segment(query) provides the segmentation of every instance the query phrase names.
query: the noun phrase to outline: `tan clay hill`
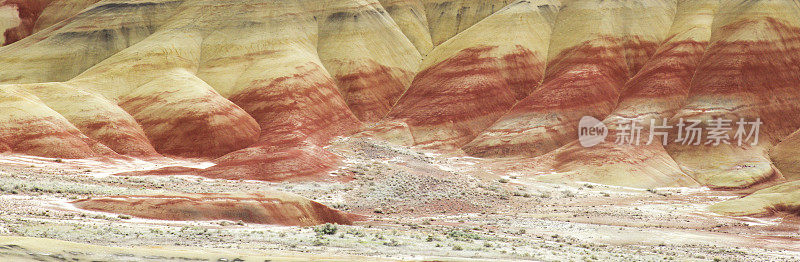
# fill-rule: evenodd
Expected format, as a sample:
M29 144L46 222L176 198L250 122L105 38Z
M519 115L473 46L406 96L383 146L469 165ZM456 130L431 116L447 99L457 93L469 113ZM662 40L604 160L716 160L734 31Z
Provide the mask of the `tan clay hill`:
M759 189L800 178L800 51L800 2L795 0L529 0L507 1L475 0L99 0L0 0L0 30L4 31L0 53L0 152L44 157L97 160L187 158L213 161L215 165L206 169L168 168L135 174L188 174L214 178L270 181L329 180L328 172L341 164L339 156L323 149L334 136L369 136L420 149L489 159L493 167L543 180L568 180L636 187L706 186L715 189ZM587 149L578 143L577 123L584 115L600 119L613 130L620 120L667 120L674 125L682 118L702 120L725 119L762 120L758 144L686 145L681 144L629 146L607 142ZM763 214L770 210L798 210L796 187L784 183L718 209L734 215ZM127 199L79 202L87 208L146 216L152 212L131 206ZM205 197L185 197L204 207L201 218L220 218ZM328 222L316 209L297 211L315 222ZM155 206L167 200L154 196L145 198ZM281 224L294 224L300 215L282 220ZM196 219L177 216L168 219Z

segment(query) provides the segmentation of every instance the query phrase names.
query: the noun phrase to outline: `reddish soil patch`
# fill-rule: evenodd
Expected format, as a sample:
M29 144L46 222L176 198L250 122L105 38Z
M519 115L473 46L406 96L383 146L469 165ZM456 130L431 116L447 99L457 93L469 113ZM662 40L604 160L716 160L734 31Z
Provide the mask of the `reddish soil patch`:
M35 24L39 17L46 7L53 0L4 0L0 5L7 5L16 6L21 22L19 26L7 29L4 33L5 39L4 45L8 45L18 41L32 34L34 29Z
M89 210L125 214L141 218L182 221L198 221L219 220L242 221L248 223L283 225L290 226L306 226L327 223L332 223L349 225L359 217L344 213L330 208L317 202L292 194L280 192L269 192L267 193L241 194L198 194L166 196L168 195L106 197L81 200L73 202L77 207Z

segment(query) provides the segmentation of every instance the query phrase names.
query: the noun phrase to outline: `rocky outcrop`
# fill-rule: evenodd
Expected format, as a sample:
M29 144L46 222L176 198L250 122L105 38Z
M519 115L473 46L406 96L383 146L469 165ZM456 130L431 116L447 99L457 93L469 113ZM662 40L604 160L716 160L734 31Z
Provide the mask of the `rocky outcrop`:
M349 225L360 218L355 216L332 209L319 203L293 194L275 191L248 194L232 193L128 196L99 197L71 202L77 207L82 209L128 215L139 218L182 221L200 221L217 220L240 221L247 223L293 226L308 226L326 223Z

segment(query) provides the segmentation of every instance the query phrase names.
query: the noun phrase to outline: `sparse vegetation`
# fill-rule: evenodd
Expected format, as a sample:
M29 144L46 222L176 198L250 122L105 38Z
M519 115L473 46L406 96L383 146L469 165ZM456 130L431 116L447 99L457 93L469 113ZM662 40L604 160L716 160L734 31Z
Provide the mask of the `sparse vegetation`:
M455 240L468 241L481 239L481 237L475 233L469 232L465 230L453 230L447 233L448 237L455 239Z
M736 250L729 246L713 248L700 244L676 245L668 240L658 246L621 246L582 242L587 234L613 229L612 233L624 236L630 232L658 232L661 227L648 224L654 221L671 221L662 226L678 233L690 227L693 234L706 231L724 235L736 229L752 233L755 227L707 218L697 222L687 218L682 210L674 210L675 201L632 192L594 184L562 185L513 180L475 179L463 173L437 170L435 174L409 172L410 167L423 162L400 162L418 158L445 166L443 158L423 156L403 151L397 155L385 153L384 149L369 149L380 151L381 159L391 159L401 164L384 161L357 162L336 172L341 175L350 175L347 171L353 168L360 172L356 180L343 183L310 182L306 183L246 183L183 177L94 177L84 174L82 168L68 174L0 174L0 190L6 194L13 191L41 202L32 202L9 196L3 202L26 207L0 210L0 234L37 237L49 237L79 242L89 239L103 245L162 245L166 243L180 243L187 246L207 245L213 248L235 248L239 245L249 248L268 250L278 249L294 252L317 252L322 249L344 254L391 256L400 252L414 255L457 256L467 255L478 260L498 257L510 260L579 261L626 261L639 260L690 261L697 260L736 261L750 258L754 261L769 260L773 254L753 254L750 249ZM367 223L350 226L326 224L309 227L279 227L233 221L139 223L127 216L44 208L53 206L54 201L70 201L95 195L162 194L171 192L256 191L270 189L287 191L318 200L324 204L356 213L371 215ZM582 222L599 216L611 225L601 226ZM618 198L635 200L631 206L611 206ZM659 195L675 193L678 189L664 188L648 192ZM381 215L372 215L374 210L380 210ZM654 209L668 212L653 214ZM693 227L700 223L709 226Z
M330 223L326 223L326 224L319 226L315 227L314 230L317 234L318 235L333 235L337 233L338 227L335 225Z
M562 191L562 193L563 197L572 198L576 196L574 192L567 190L566 190Z

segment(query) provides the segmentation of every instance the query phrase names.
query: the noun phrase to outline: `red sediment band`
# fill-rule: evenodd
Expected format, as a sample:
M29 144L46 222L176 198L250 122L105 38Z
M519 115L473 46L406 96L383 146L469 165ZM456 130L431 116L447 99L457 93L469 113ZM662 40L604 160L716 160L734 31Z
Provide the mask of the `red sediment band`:
M501 59L501 64L503 68L500 71L513 92L516 99L521 100L528 96L534 90L539 86L544 76L545 68L544 60L530 50L521 46L517 45L515 51L509 54L504 55Z
M154 93L147 96L132 97L123 101L120 106L133 116L145 131L155 149L161 154L188 157L218 157L230 152L246 147L254 143L258 137L259 128L256 122L240 108L209 89L205 94L195 97L189 97L177 100L168 93ZM160 107L163 114L155 116L143 113L147 110L152 110Z
M483 157L521 155L540 155L555 149L577 138L577 133L567 130L568 126L575 124L581 116L589 115L602 119L614 109L624 84L628 79L629 71L625 56L625 49L618 38L607 37L585 42L580 45L564 50L549 63L542 86L533 92L526 98L517 103L510 111L485 132L502 133L503 139L492 136L479 136L463 149L470 154ZM544 129L545 133L534 137L527 137L516 142L508 142L526 131L538 128ZM511 130L502 126L512 126ZM497 138L507 142L500 143ZM516 125L527 122L532 124Z
M668 117L670 113L680 108L687 95L693 74L703 55L707 43L692 40L672 41L668 39L634 77L626 83L625 90L620 97L620 104L614 114L630 117L644 113L651 114L656 113ZM624 145L608 142L589 148L585 148L574 143L546 155L554 160L552 165L546 168L560 172L591 169L594 176L604 173L596 169L606 166L624 164L628 170L638 170L644 179L657 183L672 183L685 180L685 183L691 183L689 178L681 176L678 167L658 141L646 146L647 130L643 130L641 144L637 146ZM610 127L609 137L617 137L617 129ZM673 103L654 103L655 99L669 99ZM636 111L646 107L646 112ZM648 103L644 107L639 103ZM663 107L653 108L659 104Z
M273 181L320 179L320 175L325 174L339 165L340 158L322 148L332 137L350 134L360 129L360 123L348 108L331 78L326 75L318 65L310 63L297 68L299 73L287 77L283 77L268 81L255 81L244 91L231 97L230 100L248 112L262 127L259 141L249 147L226 155L216 160L217 165L196 173L201 176L216 178Z
M346 102L349 107L356 116L361 120L367 122L376 122L383 118L390 110L406 89L410 81L413 77L413 73L397 68L392 68L382 65L370 60L369 62L359 67L353 72L335 77Z
M18 27L10 28L4 32L5 40L4 45L8 45L20 40L32 34L34 29L35 24L41 14L46 7L52 0L5 0L4 5L16 6L21 23Z
M459 146L467 142L505 113L516 102L516 98L524 95L538 85L543 71L543 63L530 51L519 46L516 51L499 58L489 54L498 47L481 46L462 50L452 57L433 66L419 73L406 93L400 100L388 117L392 119L402 119L410 126L417 142L421 144L434 142L441 143L449 143ZM447 129L455 133L455 137L425 137L425 130L434 130Z
M640 146L622 146L611 143L602 143L589 149L576 144L559 151L554 157L555 162L551 169L559 171L568 171L570 167L579 166L602 166L610 164L624 163L635 167L642 166L649 161L656 161L660 159L670 159L661 145L656 143L648 145L643 144Z
M718 41L710 45L704 59L698 67L689 94L691 105L707 103L709 107L736 110L740 109L751 110L759 115L764 123L762 130L767 132L772 138L781 138L800 128L800 91L800 71L797 66L800 59L800 28L788 25L782 21L772 18L762 18L760 19L745 19L725 26L718 30L727 35L734 35L742 31L757 31L762 35L769 35L776 38L768 40L756 40ZM725 103L714 103L716 101Z
M305 141L319 145L327 143L332 137L349 134L356 131L360 126L360 122L350 111L345 103L331 78L325 75L318 65L311 63L297 68L300 73L271 80L255 81L244 91L231 97L231 101L239 106L254 118L261 125L260 144L278 148L283 148L296 146Z
M321 67L312 62L303 66L297 67L298 73L293 75L274 79L253 81L250 87L238 94L231 96L230 100L252 116L262 128L257 142L246 148L229 153L215 160L216 165L206 169L180 168L170 168L141 172L132 172L124 175L164 175L189 174L212 178L244 180L279 181L296 180L317 180L329 178L325 174L339 165L340 161L339 157L321 148L333 137L350 134L360 129L360 122L349 110L332 79L325 74Z
M615 39L611 39L608 45L596 45L591 42L586 42L580 45L563 51L548 65L542 87L538 89L512 109L512 114L547 109L573 108L602 101L615 102L623 86L628 79L629 71L627 67L623 49Z
M767 213L762 215L767 216L773 216L779 214L788 214L796 217L800 217L800 205L782 204L776 204L772 206L767 208Z
M564 52L553 60L552 65L547 68L547 73L542 87L520 103L521 105L514 111L532 108L569 108L581 105L590 101L616 99L619 90L627 79L628 71L624 64L625 60L621 48L614 46L594 46L587 43ZM591 91L582 95L573 91Z
M159 155L150 143L149 139L142 132L137 124L126 121L99 121L83 124L79 124L73 123L85 134L100 142L121 155L136 157L157 157Z
M307 226L326 223L332 223L350 225L360 217L332 209L315 201L300 199L288 199L260 194L251 194L244 197L233 196L224 194L200 194L192 197L174 196L128 196L96 198L77 201L73 202L77 207L88 210L125 214L142 218L179 221L196 221L219 220L242 221L247 223L268 224L292 226Z
M0 130L0 139L9 152L45 157L75 159L110 156L117 156L114 152L104 146L80 133L77 129L68 125L67 123L51 117L35 119L11 123L5 128Z
M393 109L388 118L405 119L410 126L436 125L488 114L500 107L507 107L515 102L510 89L505 82L498 67L495 65L496 59L485 55L496 47L479 47L462 50L456 55L419 73L413 82L410 88Z
M631 76L637 74L648 62L659 47L659 43L643 40L637 36L633 36L631 37L626 37L622 44L625 51L625 55L629 70Z
M129 172L116 174L126 176L167 175L193 175L218 179L243 180L252 180L276 182L291 181L311 181L350 180L345 177L330 177L326 174L340 165L340 157L318 146L305 144L307 145L284 148L274 148L267 145L252 146L229 154L217 160L219 164L205 169L201 169L185 167L170 167L154 170Z
M254 147L238 151L226 156L224 160L220 160L219 164L202 171L198 175L211 178L241 180L254 180L278 182L283 181L334 180L347 179L327 177L326 174L340 165L340 157L315 145L299 146L281 149L273 149L268 146Z
M763 30L779 38L774 40L759 40L717 41L710 46L705 60L701 63L691 91L691 95L718 94L727 94L741 92L746 92L756 94L766 91L792 89L798 84L799 72L793 68L800 56L797 51L800 50L800 28L790 26L781 21L771 18L764 18L756 20L744 20L725 26L719 30L732 34L742 31Z
M699 62L703 55L708 42L703 41L685 40L684 41L668 42L662 46L659 50L645 66L634 77L629 80L625 86L625 90L622 94L620 100L623 101L630 98L656 98L666 96L672 96L676 95L685 97L688 93L692 78Z

